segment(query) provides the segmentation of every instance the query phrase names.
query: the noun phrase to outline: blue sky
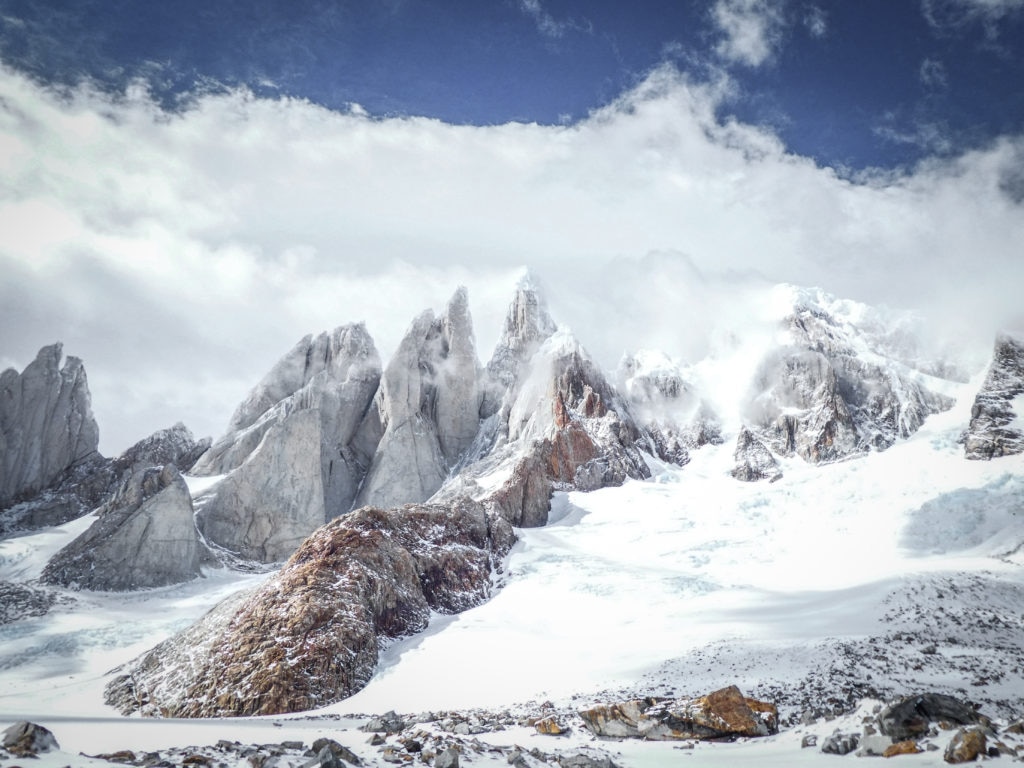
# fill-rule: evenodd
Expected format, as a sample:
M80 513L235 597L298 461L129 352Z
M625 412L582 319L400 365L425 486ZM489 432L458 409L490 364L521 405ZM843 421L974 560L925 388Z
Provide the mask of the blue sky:
M717 107L721 114L772 128L791 151L839 168L890 167L982 145L1001 134L1022 132L1024 113L1024 4L1019 0L737 0L646 0L629 4L617 0L381 0L377 2L246 0L151 2L147 0L0 0L0 59L47 82L73 83L85 77L115 91L134 78L144 78L167 107L199 90L246 85L259 94L301 97L335 110L356 102L374 115L418 115L483 126L513 121L550 123L579 120L633 86L653 68L667 60L700 81L727 74L735 91Z
M417 312L441 309L459 284L468 286L480 360L488 359L517 278L529 267L546 287L554 318L570 327L599 363L612 370L624 353L657 347L684 364L698 360L757 319L741 296L777 282L819 287L837 297L919 311L936 342L953 344L981 367L999 328L1024 328L1024 104L1024 0L729 0L632 3L507 0L464 2L199 2L0 0L0 368L24 368L39 348L58 340L86 362L104 450L111 454L180 419L200 434L218 434L250 387L303 335L364 320L386 360Z

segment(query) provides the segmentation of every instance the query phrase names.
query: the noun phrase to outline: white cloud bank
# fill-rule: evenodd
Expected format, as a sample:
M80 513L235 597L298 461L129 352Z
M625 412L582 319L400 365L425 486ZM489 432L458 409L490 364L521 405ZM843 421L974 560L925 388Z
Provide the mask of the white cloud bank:
M86 362L105 451L112 453L179 418L201 434L219 433L238 399L301 335L364 319L386 358L413 316L425 307L440 308L459 283L469 286L481 359L488 357L521 266L535 268L546 285L553 310L607 366L625 350L660 345L677 357L699 354L719 312L745 312L737 286L754 276L822 287L842 296L903 306L935 305L961 336L989 340L994 329L1020 310L1024 213L1019 172L1024 140L1010 137L950 160L928 162L908 173L881 173L851 180L789 153L770 132L715 116L730 91L730 82L696 83L665 66L613 103L573 126L452 126L430 119L374 119L358 110L343 115L297 100L259 100L244 92L203 97L181 115L161 113L141 87L115 100L85 88L58 96L7 70L0 71L0 366L24 367L40 346L58 340Z

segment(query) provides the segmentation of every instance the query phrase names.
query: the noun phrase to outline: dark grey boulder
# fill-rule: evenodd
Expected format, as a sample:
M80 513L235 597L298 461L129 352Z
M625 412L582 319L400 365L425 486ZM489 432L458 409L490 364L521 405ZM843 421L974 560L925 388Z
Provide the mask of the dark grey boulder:
M59 749L58 743L52 732L42 726L26 721L19 721L10 726L3 732L2 741L2 746L13 755L19 757L34 757L40 753Z
M974 709L951 696L934 693L928 693L906 697L884 708L877 717L879 729L896 742L920 737L927 732L931 723L942 721L963 725L973 724L979 722L979 715Z

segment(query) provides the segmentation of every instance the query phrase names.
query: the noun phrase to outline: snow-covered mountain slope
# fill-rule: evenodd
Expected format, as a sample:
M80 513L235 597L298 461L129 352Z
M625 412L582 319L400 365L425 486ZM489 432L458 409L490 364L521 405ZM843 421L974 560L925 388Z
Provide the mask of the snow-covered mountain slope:
M960 442L979 392L988 392L984 370L964 382L956 361L925 355L906 326L869 308L786 286L773 291L774 314L759 333L722 346L706 361L677 361L655 351L628 356L614 375L602 372L576 337L551 322L536 291L525 285L511 307L505 335L488 366L475 365L478 432L436 430L441 341L427 356L436 371L427 377L417 351L418 397L405 403L434 424L427 432L447 472L429 503L440 515L468 498L491 518L515 525L518 542L484 585L474 577L470 601L431 603L412 542L403 543L409 567L369 578L365 569L348 592L310 572L263 575L206 567L204 580L119 597L41 586L37 581L47 561L93 522L90 518L0 543L0 589L17 609L4 611L0 630L0 718L54 712L78 717L96 711L114 667L144 657L162 674L149 691L178 702L190 686L217 705L200 713L260 711L244 696L254 658L270 691L297 683L272 678L275 648L301 661L301 591L285 586L297 578L315 593L326 656L349 657L358 638L365 653L347 674L359 684L309 696L297 708L323 703L368 684L320 714L451 709L551 700L557 708L648 694L700 695L735 683L750 695L779 701L787 718L803 710L849 710L858 700L930 689L978 702L997 715L1024 710L1021 548L1024 542L1024 455L1007 453L969 462ZM412 620L356 633L341 618L358 601L384 595L399 570L421 589ZM240 674L221 690L217 668L197 677L174 659L220 636L219 653L260 646L223 664ZM344 517L302 544L333 552L330 569L358 566L334 549ZM315 436L305 478L323 483L322 440ZM185 477L197 499L226 477ZM202 614L244 585L258 588L206 618ZM394 529L372 528L391 541L402 537L402 509L393 509ZM1018 375L1011 371L998 377L1013 409ZM510 542L482 545L476 547L492 559ZM286 462L272 465L278 482L289 478ZM440 523L420 538L445 540ZM297 606L299 620L272 622Z

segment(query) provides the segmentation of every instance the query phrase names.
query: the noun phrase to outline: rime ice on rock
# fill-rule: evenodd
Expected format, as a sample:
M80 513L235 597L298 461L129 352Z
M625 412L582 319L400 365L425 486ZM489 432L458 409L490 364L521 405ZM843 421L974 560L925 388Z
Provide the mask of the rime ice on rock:
M1024 452L1024 340L1003 334L996 339L992 362L972 407L970 424L964 436L965 454L968 459L990 459Z
M872 450L883 450L914 433L928 415L949 409L952 399L928 389L921 381L921 375L874 349L850 318L841 316L832 304L848 310L850 302L837 302L826 296L793 290L793 311L783 320L783 330L789 342L769 352L759 366L744 416L770 446L781 455L797 455L812 464L840 460Z

